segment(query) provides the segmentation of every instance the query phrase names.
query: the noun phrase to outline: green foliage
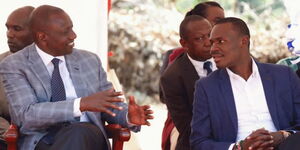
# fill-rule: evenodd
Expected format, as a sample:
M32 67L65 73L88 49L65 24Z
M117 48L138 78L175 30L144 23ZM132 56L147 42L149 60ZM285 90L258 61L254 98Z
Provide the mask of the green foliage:
M175 5L177 9L179 12L184 13L190 10L191 9L197 4L206 0L176 0Z

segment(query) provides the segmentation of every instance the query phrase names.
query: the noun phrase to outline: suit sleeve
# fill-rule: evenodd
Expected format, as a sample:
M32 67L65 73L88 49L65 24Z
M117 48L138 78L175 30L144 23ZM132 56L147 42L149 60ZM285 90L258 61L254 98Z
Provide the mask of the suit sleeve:
M106 113L101 113L101 117L102 119L110 124L119 124L123 127L129 128L131 130L135 132L141 131L140 130L140 126L129 125L128 122L127 118L128 112L128 107L127 103L122 102L116 103L114 103L121 107L123 107L123 110L120 111L120 110L109 108L111 112L115 113L117 115L114 117ZM96 58L98 63L99 63L98 66L100 66L99 73L99 77L100 89L98 90L102 91L110 89L112 86L112 85L107 79L107 75L103 68L100 60L98 56L95 55Z
M177 74L172 73L167 70L163 75L161 78L161 85L163 92L163 94L169 113L170 111L171 117L176 127L180 134L181 138L187 138L188 140L190 133L190 124L192 113L189 106L188 101L188 96L184 87L183 82L179 75ZM193 86L195 85L191 85L189 86Z
M293 111L294 121L294 126L286 130L295 130L299 132L300 130L300 91L300 80L294 72L289 68L288 70L289 70L290 81L292 86L291 88L292 92L293 104L294 109L293 107L294 113Z
M57 102L53 103L47 102L47 99L43 98L38 99L33 88L32 88L28 78L25 72L30 70L22 68L23 64L14 64L14 62L8 62L6 61L0 64L0 71L4 87L9 103L10 110L10 114L14 123L19 126L22 133L26 133L39 130L40 131L44 130L49 127L49 126L59 122L63 122L67 121L74 120L73 111L73 104L74 100L62 101ZM34 82L40 82L39 80Z
M191 134L190 139L191 149L194 150L223 150L228 149L231 143L229 142L219 142L215 141L213 135L213 131L211 123L210 112L211 111L209 107L209 99L204 87L199 79L196 83L195 87L195 91L193 109L193 115L191 125Z

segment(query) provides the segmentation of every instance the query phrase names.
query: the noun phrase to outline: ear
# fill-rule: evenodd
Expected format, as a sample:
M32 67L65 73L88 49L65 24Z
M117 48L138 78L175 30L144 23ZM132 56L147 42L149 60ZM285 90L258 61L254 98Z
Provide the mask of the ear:
M183 39L181 38L179 41L182 47L186 50L188 49L187 44L187 42Z
M46 34L43 32L36 32L35 36L36 36L37 41L41 42L46 40Z
M250 42L250 40L249 36L243 36L241 42L242 45L248 47Z

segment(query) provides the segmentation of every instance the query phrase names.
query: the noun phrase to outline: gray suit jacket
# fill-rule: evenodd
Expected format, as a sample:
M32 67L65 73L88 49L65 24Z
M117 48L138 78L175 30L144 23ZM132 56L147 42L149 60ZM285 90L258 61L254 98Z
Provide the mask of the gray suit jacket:
M8 108L8 104L6 96L4 90L2 82L0 82L0 117L2 117L6 119L7 120L10 120L9 112ZM10 55L12 54L10 53L12 52L9 51L5 52L1 54L0 55L0 62L5 58ZM1 120L3 121L0 121L1 122L6 120Z
M33 150L40 139L47 133L47 129L52 125L62 122L68 121L72 122L76 121L73 115L73 104L74 100L59 101L54 103L50 101L51 95L50 76L46 68L36 50L34 44L28 46L21 51L10 56L3 60L0 65L0 73L2 76L4 86L9 103L11 119L20 128L21 136L18 144L19 144L20 149L29 150ZM100 59L94 54L83 50L73 49L72 53L65 56L67 67L78 97L84 97L100 91L106 90L112 87L111 83L107 81L106 74L101 65ZM109 123L118 123L125 127L129 127L126 120L127 110L126 108L121 111L111 110L117 114L115 118L105 113L91 112L86 113L90 121L101 129L103 133L105 133L102 122L103 119ZM126 103L119 103L122 107L127 108ZM134 127L132 130L138 131L139 127Z

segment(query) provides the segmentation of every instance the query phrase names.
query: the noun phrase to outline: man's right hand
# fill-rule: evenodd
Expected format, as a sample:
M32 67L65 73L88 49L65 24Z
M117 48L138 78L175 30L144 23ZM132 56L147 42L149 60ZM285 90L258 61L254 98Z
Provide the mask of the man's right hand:
M124 100L124 99L117 97L123 95L123 93L121 92L116 92L112 89L109 90L103 91L102 91L86 97L81 98L80 105L80 110L81 112L86 111L100 112L104 112L109 114L113 116L115 116L115 114L109 110L109 108L118 109L118 110L122 110L124 108L117 106L119 105L114 104L114 102L123 102Z
M268 131L263 128L252 132L243 142L242 144L243 150L270 150L274 149L273 144L274 140L269 131Z

